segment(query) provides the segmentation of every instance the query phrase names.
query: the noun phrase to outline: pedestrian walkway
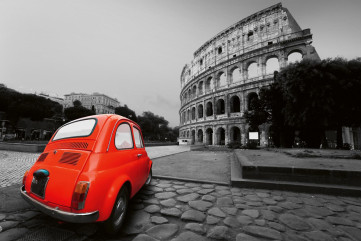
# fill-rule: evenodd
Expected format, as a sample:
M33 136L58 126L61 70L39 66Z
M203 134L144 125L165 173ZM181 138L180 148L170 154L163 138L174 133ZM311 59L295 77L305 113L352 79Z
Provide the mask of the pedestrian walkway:
M147 153L151 160L157 158L171 155L188 151L190 151L190 146L184 145L185 146L174 145L172 146L160 146L146 147L146 149Z

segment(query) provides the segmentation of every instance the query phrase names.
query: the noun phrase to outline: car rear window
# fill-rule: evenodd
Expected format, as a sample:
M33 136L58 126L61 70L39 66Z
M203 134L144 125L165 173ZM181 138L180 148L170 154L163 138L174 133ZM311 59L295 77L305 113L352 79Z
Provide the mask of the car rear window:
M85 137L91 135L96 125L96 119L84 119L86 120L82 120L74 122L67 124L59 129L53 139L53 141L61 139L73 138L78 137Z

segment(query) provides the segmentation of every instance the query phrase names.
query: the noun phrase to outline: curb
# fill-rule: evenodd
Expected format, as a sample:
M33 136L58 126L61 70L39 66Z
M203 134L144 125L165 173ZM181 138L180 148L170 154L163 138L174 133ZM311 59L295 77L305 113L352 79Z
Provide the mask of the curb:
M164 179L180 181L187 182L203 183L206 184L212 184L226 186L230 186L230 183L222 182L213 181L205 180L200 180L188 178L173 177L169 176L153 175L152 178L157 179Z

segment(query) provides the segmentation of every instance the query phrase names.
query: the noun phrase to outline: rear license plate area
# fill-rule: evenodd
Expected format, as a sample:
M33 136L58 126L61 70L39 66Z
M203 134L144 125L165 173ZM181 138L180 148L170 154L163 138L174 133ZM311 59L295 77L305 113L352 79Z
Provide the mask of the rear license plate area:
M47 177L36 179L38 178L34 177L33 178L31 185L31 192L40 197L43 199L44 199L45 193L45 191L47 184L49 178Z

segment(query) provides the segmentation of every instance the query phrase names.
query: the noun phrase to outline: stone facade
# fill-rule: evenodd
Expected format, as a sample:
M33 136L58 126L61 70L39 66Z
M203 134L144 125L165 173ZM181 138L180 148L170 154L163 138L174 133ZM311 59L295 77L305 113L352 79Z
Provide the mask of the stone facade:
M73 93L65 95L64 108L72 107L75 100L79 100L82 104L83 107L90 109L94 108L96 114L114 114L115 112L115 108L120 106L120 102L116 99L110 97L106 95L98 93L89 94L79 93Z
M179 113L180 117L180 128L179 135L180 139L191 139L191 143L202 143L210 145L225 145L231 142L246 143L248 138L248 127L243 116L244 111L248 109L249 100L258 96L260 88L272 84L274 71L278 71L290 62L304 58L320 59L312 44L312 35L310 29L301 29L289 11L279 3L245 18L221 32L205 43L194 53L194 57L190 64L185 65L181 74L181 90L180 94L181 106ZM266 145L268 138L267 128L261 126L259 140L261 145Z

